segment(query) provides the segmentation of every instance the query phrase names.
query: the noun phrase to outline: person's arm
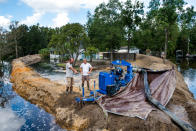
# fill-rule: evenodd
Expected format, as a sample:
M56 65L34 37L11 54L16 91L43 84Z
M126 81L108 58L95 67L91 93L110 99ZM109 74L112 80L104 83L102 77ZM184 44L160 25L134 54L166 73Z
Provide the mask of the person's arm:
M78 73L77 70L76 70L71 66L68 68L71 69L74 73Z
M90 67L90 69L88 73L89 74L92 72L93 68L89 63Z

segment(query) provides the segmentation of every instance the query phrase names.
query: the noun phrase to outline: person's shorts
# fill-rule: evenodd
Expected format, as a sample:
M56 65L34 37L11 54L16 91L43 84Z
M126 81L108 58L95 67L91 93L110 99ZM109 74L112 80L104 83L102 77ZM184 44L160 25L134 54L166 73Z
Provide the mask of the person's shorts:
M74 81L72 77L66 77L66 86L68 87L72 87L74 83Z
M82 81L89 81L90 77L89 79L89 75L84 76L84 74L82 77Z

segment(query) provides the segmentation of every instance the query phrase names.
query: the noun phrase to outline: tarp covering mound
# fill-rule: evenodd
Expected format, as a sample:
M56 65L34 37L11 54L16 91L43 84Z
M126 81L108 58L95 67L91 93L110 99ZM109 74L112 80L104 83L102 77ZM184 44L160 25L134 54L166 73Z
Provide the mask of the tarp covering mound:
M142 73L136 73L134 77L131 81L127 86L127 87L123 88L115 95L111 97L107 96L104 96L99 99L98 102L101 107L108 112L109 112L120 115L132 117L138 117L142 119L146 119L148 115L151 111L155 109L155 107L148 102L145 95L144 82L144 77ZM147 70L149 87L153 98L154 98L160 102L161 104L165 106L169 101L173 94L176 86L176 79L175 72L176 71L172 70L156 71L158 72Z

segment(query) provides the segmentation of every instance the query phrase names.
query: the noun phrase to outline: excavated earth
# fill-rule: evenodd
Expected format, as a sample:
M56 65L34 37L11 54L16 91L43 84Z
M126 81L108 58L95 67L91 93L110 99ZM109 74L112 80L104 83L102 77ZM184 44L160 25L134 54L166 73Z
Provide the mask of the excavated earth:
M66 128L68 130L82 130L93 131L97 130L124 131L158 131L156 130L165 131L177 131L181 130L177 125L172 122L168 116L158 109L151 112L146 120L135 118L120 116L109 113L107 121L105 115L100 107L95 103L88 103L82 108L76 105L75 100L74 100L76 96L81 96L81 91L76 86L74 89L74 93L69 95L65 95L65 85L60 84L58 83L42 77L36 72L31 68L28 65L39 62L42 58L38 55L30 55L13 60L12 65L11 81L13 84L13 89L21 96L32 103L37 105L55 116L57 122L62 128ZM180 118L188 122L196 129L196 100L194 100L193 95L188 89L185 83L182 75L176 70L177 85L174 93L167 106L168 109L175 114ZM134 66L155 69L153 70L171 69L173 65L176 68L174 64L167 60L165 65L161 59L153 56L137 55L136 60L137 61L131 62Z

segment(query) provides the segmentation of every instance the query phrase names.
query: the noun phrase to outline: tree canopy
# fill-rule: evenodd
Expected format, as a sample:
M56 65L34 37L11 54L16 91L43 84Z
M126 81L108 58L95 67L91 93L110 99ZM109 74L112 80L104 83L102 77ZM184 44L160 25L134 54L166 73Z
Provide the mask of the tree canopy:
M102 3L96 7L93 13L88 12L87 17L88 19L86 24L82 25L78 23L69 23L57 28L43 27L38 24L36 25L29 26L21 24L17 21L12 22L8 31L0 27L0 59L11 59L30 54L42 53L47 55L51 48L63 56L66 54L71 57L73 57L77 60L78 55L83 52L85 54L90 56L98 51L105 51L114 52L122 46L127 45L128 49L132 46L139 48L143 52L147 49L160 54L163 50L167 56L174 56L176 50L182 50L184 54L189 54L196 53L196 13L193 6L186 6L187 3L183 0L150 0L148 7L148 11L144 13L144 4L138 0L135 1L129 0L122 2L118 0L109 0L109 3Z
M85 48L88 43L88 39L87 35L85 31L85 29L81 24L77 23L72 23L74 24L68 24L59 28L56 29L54 34L53 34L49 44L49 47L53 47L54 48L58 51L59 51L61 55L67 54L71 57L75 59L75 61L76 61L80 53L82 53L81 50L83 48ZM75 65L75 62L74 63Z

